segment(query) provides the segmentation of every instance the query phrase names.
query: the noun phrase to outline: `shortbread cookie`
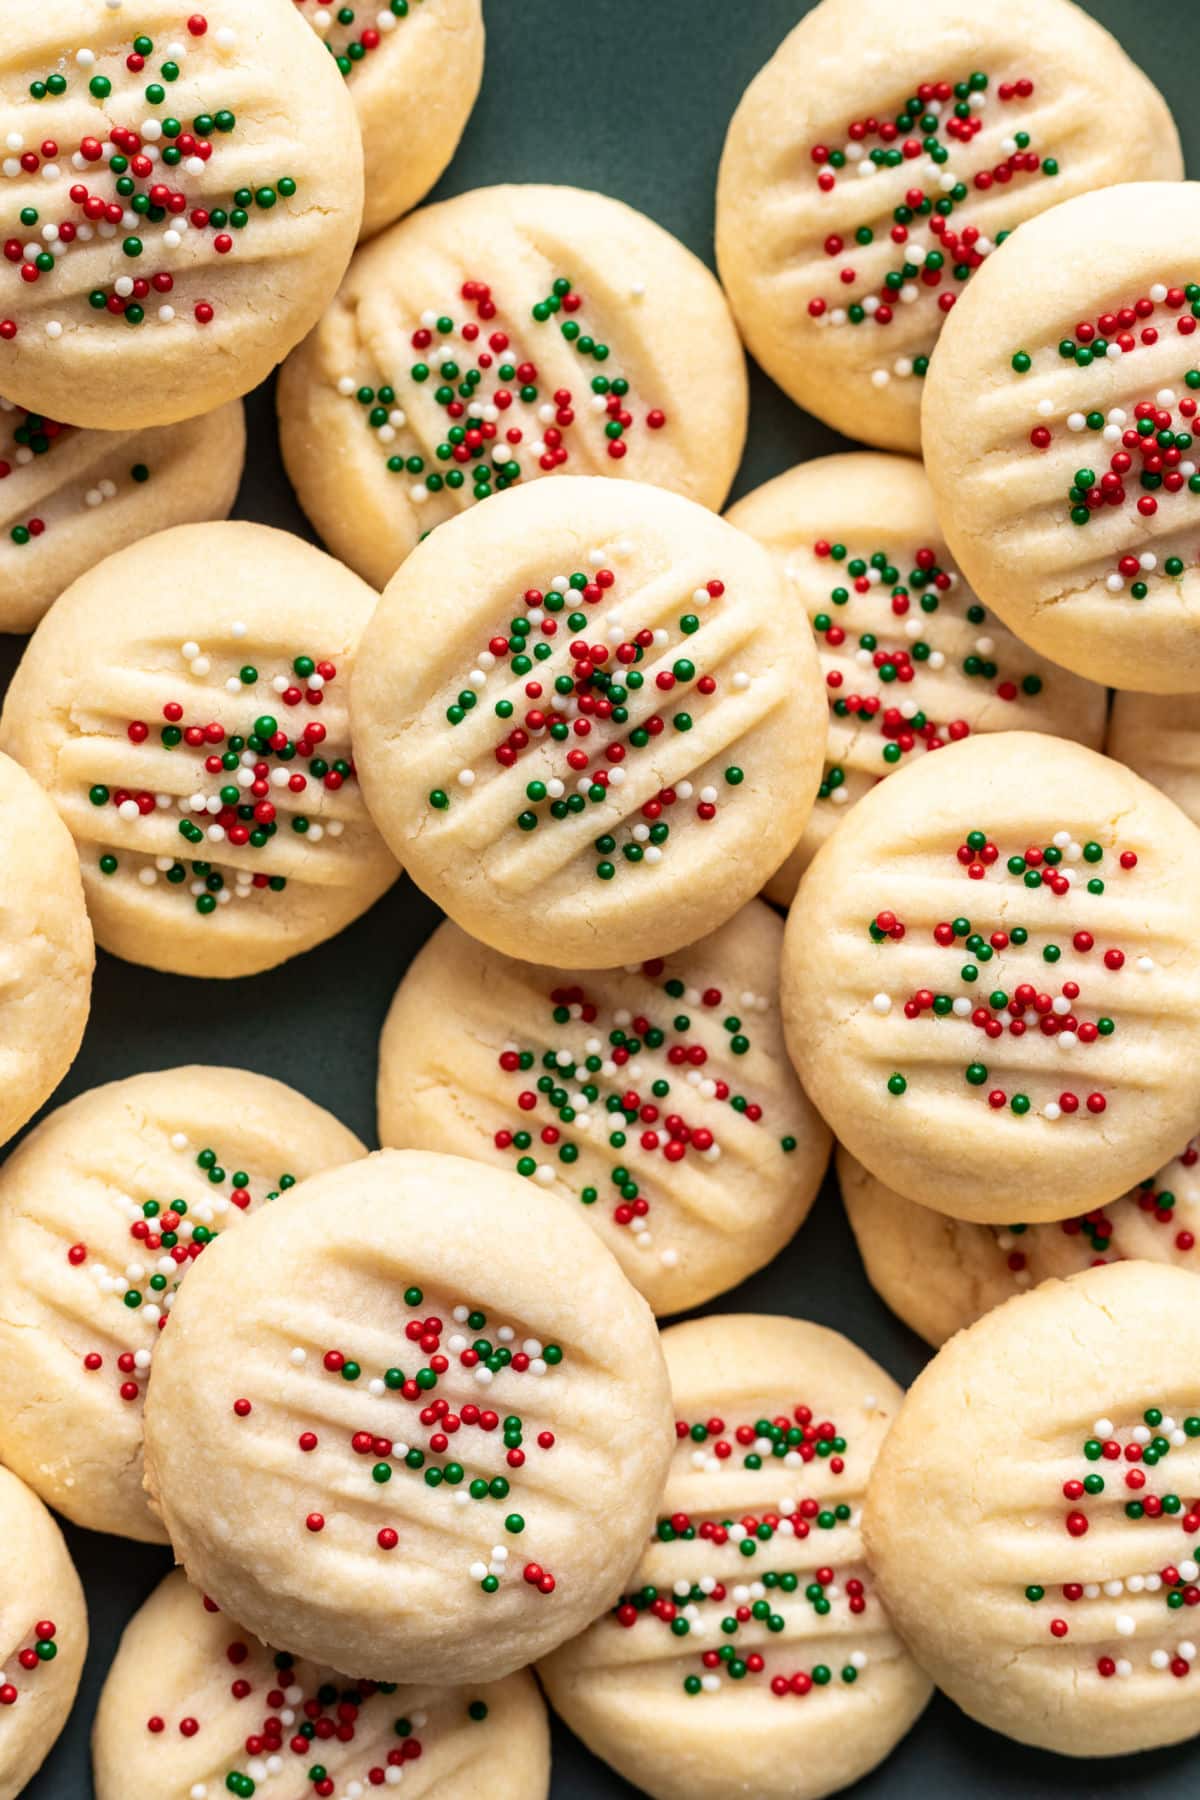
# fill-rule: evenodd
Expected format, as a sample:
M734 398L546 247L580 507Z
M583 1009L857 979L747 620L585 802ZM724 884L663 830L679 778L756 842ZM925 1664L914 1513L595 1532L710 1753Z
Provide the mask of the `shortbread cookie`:
M918 762L864 798L816 857L789 916L783 967L783 1008L789 1048L804 1085L840 1140L871 1172L909 1198L961 1218L997 1224L1064 1219L1113 1200L1186 1143L1200 1113L1200 1081L1192 1043L1200 1002L1200 953L1191 898L1200 879L1200 833L1173 804L1129 770L1081 746L1033 734L1007 733L969 739Z
M829 737L818 801L798 845L764 890L777 904L789 905L805 867L851 803L912 756L981 731L1042 730L1101 747L1108 695L1031 652L983 608L957 571L942 542L928 482L916 461L872 453L833 455L800 465L751 493L730 510L728 519L767 546L814 625L830 706Z
M8 756L0 755L0 1066L4 1077L0 1095L0 1144L6 1143L47 1099L70 1068L82 1039L90 1008L94 947L73 845L42 790Z
M1128 765L1172 799L1194 823L1200 823L1200 696L1182 695L1165 698L1155 695L1126 692L1114 695L1105 748L1112 757Z
M844 1149L837 1150L837 1170L842 1196L869 1279L884 1301L915 1331L936 1346L1008 1298L1053 1276L1066 1277L1101 1263L1131 1259L1171 1263L1200 1275L1200 1134L1170 1162L1118 1200L1075 1217L1051 1223L993 1226L958 1220L907 1199L873 1176Z
M1013 228L1078 193L1128 180L1175 180L1184 174L1178 134L1164 99L1109 33L1067 0L1013 0L999 9L970 0L822 0L791 33L745 92L726 137L717 195L717 251L721 274L749 349L794 400L848 435L893 449L919 449L921 388L943 322L984 260Z
M109 553L174 524L227 517L236 496L245 456L246 429L240 401L178 425L127 432L78 431L0 400L0 631L30 632L62 591Z
M753 900L732 921L689 950L621 970L574 972L508 959L445 922L410 967L392 1003L380 1046L379 1135L384 1144L452 1151L516 1169L583 1214L617 1256L626 1274L660 1315L700 1304L768 1262L802 1223L817 1192L829 1157L830 1133L794 1078L785 1050L778 1004L778 970L784 930L769 908Z
M329 938L359 916L393 881L399 871L369 819L359 792L351 749L346 694L354 651L377 598L356 576L299 539L254 523L219 523L175 528L120 551L73 584L38 627L9 688L0 725L0 744L46 787L76 841L92 920L102 947L129 960L176 973L225 978L260 971Z
M695 504L659 490L591 478L557 481L510 493L438 532L409 559L392 582L365 637L352 702L361 781L375 821L416 882L467 932L511 956L573 968L612 967L671 952L724 924L775 869L802 831L818 786L827 718L820 673L807 622L790 607L769 555L751 539Z
M322 38L348 82L362 131L365 161L365 199L361 235L371 235L417 205L450 163L478 93L483 70L484 38L481 0L364 0L349 6L323 0L297 0L301 12Z
M147 1504L142 1484L142 1408L152 1357L182 1281L203 1248L266 1200L284 1195L299 1179L366 1154L360 1142L328 1113L283 1084L239 1069L188 1067L135 1076L86 1092L47 1117L0 1168L0 1264L7 1272L0 1330L0 1457L60 1512L87 1528L159 1543L166 1535Z
M790 1319L741 1314L679 1324L663 1337L675 1404L677 1445L655 1530L620 1605L539 1667L551 1704L590 1747L654 1800L725 1800L736 1792L764 1800L817 1800L853 1782L881 1762L921 1713L931 1687L890 1628L863 1562L859 1514L867 1476L902 1393L878 1365L836 1332Z
M1124 1754L1192 1737L1200 1724L1195 1636L1200 1517L1200 1313L1194 1276L1144 1262L1127 1262L1047 1283L998 1307L944 1347L916 1380L874 1466L863 1519L866 1546L882 1597L911 1650L938 1685L971 1717L1020 1741L1077 1757Z
M88 1625L83 1591L59 1529L41 1502L14 1474L0 1468L0 1702L0 1800L17 1800L52 1748L69 1715L81 1675L88 1642Z
M162 1582L128 1624L102 1691L93 1734L93 1767L97 1800L127 1800L141 1794L160 1800L225 1800L226 1795L269 1795L272 1800L310 1800L313 1795L359 1800L399 1783L425 1800L458 1800L474 1792L494 1800L546 1800L549 1784L549 1739L545 1707L531 1674L521 1671L500 1682L470 1688L407 1686L348 1680L328 1669L268 1650L195 1591L178 1570Z
M722 504L741 456L747 423L744 357L726 301L713 276L689 251L652 221L612 198L567 187L512 185L475 191L423 210L356 254L334 305L284 368L278 392L282 448L300 502L332 551L381 588L424 534L481 498L552 472L619 476L668 488L715 509Z
M344 81L293 5L273 0L206 0L204 13L161 0L43 0L22 11L0 80L0 149L4 198L0 210L0 391L28 409L83 426L117 430L172 423L237 397L254 387L311 327L335 293L358 234L363 194L361 139Z
M948 327L927 387L923 418L928 470L948 542L979 594L1023 639L1067 668L1121 688L1167 693L1200 691L1200 582L1194 538L1200 511L1200 457L1194 451L1200 352L1193 336L1200 313L1200 183L1134 184L1077 199L1022 231L973 287Z
M184 1289L157 1355L147 1403L147 1482L190 1580L267 1642L379 1681L420 1671L428 1682L494 1680L558 1646L614 1601L651 1526L671 1450L669 1388L651 1312L586 1224L518 1177L455 1157L388 1151L306 1182L284 1206L265 1209L205 1255Z

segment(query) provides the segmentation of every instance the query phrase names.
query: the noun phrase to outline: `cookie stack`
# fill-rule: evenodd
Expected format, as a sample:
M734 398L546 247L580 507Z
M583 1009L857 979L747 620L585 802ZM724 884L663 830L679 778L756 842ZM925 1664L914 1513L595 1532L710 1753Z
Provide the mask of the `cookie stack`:
M615 1793L619 1776L655 1800L819 1800L865 1777L895 1750L937 1689L1007 1738L1077 1758L1156 1748L1200 1733L1200 1309L1196 1308L1200 1004L1200 581L1188 525L1200 380L1200 211L1166 102L1113 39L1067 0L819 0L754 79L729 122L716 193L717 278L661 225L601 191L504 180L419 208L454 154L483 79L482 0L392 0L378 9L294 1L0 0L0 405L0 627L28 633L0 714L0 1012L8 1073L0 1113L0 1517L0 1800L65 1791L35 1777L71 1713L88 1648L80 1527L138 1545L130 1605L88 1580L101 1655L91 1741L96 1800L357 1799L396 1785L438 1800L547 1800L552 1782L547 1703L615 1776L555 1774L553 1792ZM441 911L409 967L366 952L380 1150L347 1129L370 1085L323 1060L308 1023L348 1005L320 958L378 902L385 936ZM746 347L795 403L873 448L815 456L727 504L747 439ZM822 1322L831 1237L798 1240L836 1144L837 1180L871 1286L937 1352L906 1394L888 1371L906 1352L865 1289L843 1336ZM204 1059L78 1079L99 946L96 1021L211 1012ZM268 523L260 385L277 367L278 446L316 543ZM222 1021L251 1031L254 1069L230 1065ZM298 988L305 1048L281 1054Z

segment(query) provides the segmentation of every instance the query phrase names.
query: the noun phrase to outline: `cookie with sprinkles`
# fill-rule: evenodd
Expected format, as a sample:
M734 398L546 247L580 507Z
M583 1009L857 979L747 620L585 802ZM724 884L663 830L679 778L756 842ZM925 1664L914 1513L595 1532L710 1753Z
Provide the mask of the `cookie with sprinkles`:
M128 1800L132 1794L154 1795L154 1800L228 1800L228 1796L270 1796L270 1800L359 1800L400 1783L423 1800L455 1800L474 1792L495 1800L547 1800L550 1759L546 1708L530 1673L472 1687L408 1686L349 1679L327 1668L267 1648L202 1597L177 1570L165 1579L128 1623L104 1685L93 1735L93 1766L97 1800Z
M819 796L803 835L764 891L776 903L789 906L805 867L851 805L881 779L912 759L978 732L1038 729L1100 748L1104 731L1107 693L1030 651L981 605L950 559L940 533L929 486L919 462L870 452L830 456L802 464L744 497L726 516L770 549L792 592L799 596L814 628L829 702L829 735Z
M816 796L827 712L811 632L762 546L705 509L660 489L593 478L565 478L508 493L445 526L419 547L391 582L364 638L351 707L364 791L377 825L415 880L465 931L508 956L570 969L610 968L670 953L720 926L751 898L798 838Z
M40 787L8 756L0 755L0 1041L3 1045L4 1082L0 1094L0 1144L7 1142L50 1096L75 1059L89 1015L94 957L93 937L71 841Z
M379 1682L413 1675L460 1684L496 1679L552 1650L615 1602L652 1525L671 1451L670 1393L652 1315L585 1222L517 1176L457 1157L386 1150L303 1183L282 1207L265 1208L207 1253L185 1287L158 1351L146 1409L147 1485L191 1582L266 1641Z
M72 584L34 634L8 690L0 725L0 744L47 789L76 842L91 916L101 946L119 956L173 973L225 978L263 971L333 936L365 911L397 878L397 867L371 822L359 791L346 699L353 657L377 598L356 576L305 542L259 524L227 522L175 527L120 551Z
M240 401L180 424L126 432L78 430L0 399L0 630L31 632L59 593L109 553L174 524L227 517L233 505L245 459L246 427Z
M1009 1298L1053 1276L1066 1277L1086 1269L1129 1259L1163 1262L1200 1274L1200 1133L1178 1155L1119 1199L1071 1218L1040 1224L988 1225L956 1219L906 1199L870 1173L844 1149L837 1150L837 1173L844 1203L870 1281L882 1298L910 1327L935 1346Z
M820 1326L778 1317L733 1314L673 1326L663 1337L676 1414L676 1447L659 1513L634 1575L616 1607L538 1668L552 1705L588 1746L654 1800L723 1800L737 1792L763 1800L818 1800L854 1782L884 1760L923 1710L932 1689L889 1625L863 1559L860 1506L872 1464L903 1395L885 1371L847 1340Z
M58 1526L34 1493L5 1468L0 1470L0 1800L18 1800L50 1751L67 1720L78 1687L88 1643L88 1623L83 1590Z
M238 397L259 383L313 325L335 292L355 244L362 212L363 158L353 104L335 65L293 7L274 0L206 0L203 12L162 0L45 0L13 19L0 90L0 392L37 414L97 429L128 429L173 423Z
M706 266L658 224L613 198L564 186L509 185L476 190L422 210L357 252L335 301L311 335L284 365L278 396L283 455L301 504L331 550L381 588L424 534L482 499L549 474L604 475L651 483L719 509L736 471L746 434L745 360L725 296Z
M795 401L850 437L910 453L920 449L922 386L943 325L986 260L1015 228L1074 195L1124 181L1179 180L1184 170L1177 129L1162 96L1109 33L1069 0L1012 0L1000 9L965 0L821 0L795 28L746 90L728 131L718 181L716 247L722 279L751 353Z
M1133 1260L1050 1282L1006 1302L949 1341L915 1381L875 1463L863 1514L865 1544L880 1594L914 1655L941 1689L973 1719L1020 1741L1072 1756L1100 1757L1153 1748L1192 1737L1200 1724L1195 1609L1200 1602L1200 1397L1200 1320L1194 1278L1179 1270Z
M981 276L948 326L927 387L923 418L927 467L947 540L980 596L1029 644L1068 668L1116 687L1159 693L1200 692L1200 573L1196 529L1200 514L1200 462L1195 443L1200 383L1200 186L1194 183L1141 183L1080 197L1030 225Z
M478 94L483 70L484 42L482 0L353 0L353 4L337 4L337 0L294 0L300 12L322 39L349 87L361 127L365 159L365 195L362 236L370 236L417 205L450 163Z
M81 1526L150 1542L165 1542L165 1532L147 1505L142 1485L142 1413L154 1355L185 1277L205 1248L259 1207L286 1195L299 1179L365 1155L364 1146L325 1110L279 1082L240 1069L192 1066L139 1075L93 1089L51 1113L5 1162L0 1172L0 1263L8 1273L7 1296L0 1323L0 1385L9 1401L0 1412L0 1458L60 1512Z
M830 1134L794 1077L785 1049L778 1004L778 969L784 930L770 909L756 899L719 930L686 951L617 970L570 971L509 959L444 923L409 968L390 1009L380 1048L379 1135L384 1144L454 1151L515 1170L585 1216L658 1314L679 1312L731 1287L771 1259L806 1218L829 1159Z
M1109 755L1128 765L1172 799L1194 822L1200 824L1200 695L1176 695L1165 703L1159 696L1119 691L1113 698L1105 747Z
M783 1010L788 1046L806 1089L841 1141L874 1175L910 1199L960 1218L998 1225L1068 1219L1114 1200L1187 1143L1200 1111L1194 1048L1200 1005L1200 954L1190 898L1200 877L1200 832L1173 804L1128 769L1079 745L1029 732L972 737L917 762L863 798L814 859L789 915L783 963Z

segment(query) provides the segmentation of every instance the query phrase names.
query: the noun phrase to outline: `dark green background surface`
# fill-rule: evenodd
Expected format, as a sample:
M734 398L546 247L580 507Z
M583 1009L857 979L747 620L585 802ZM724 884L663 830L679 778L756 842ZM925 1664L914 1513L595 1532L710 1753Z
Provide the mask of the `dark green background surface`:
M715 175L727 122L751 77L808 7L803 0L487 0L488 56L482 94L454 164L434 194L439 198L500 180L553 180L607 191L645 211L711 262ZM165 977L100 954L90 1023L80 1056L56 1098L60 1101L103 1081L191 1060L233 1063L281 1078L329 1107L368 1142L375 1143L373 1094L378 1030L396 983L436 921L436 911L405 878L369 915L335 941L269 974L232 985ZM1200 1745L1088 1765L1020 1748L970 1723L940 1697L888 1763L852 1791L858 1800L985 1794L992 1800L1086 1800L1119 1795L1125 1800L1194 1800L1200 1792ZM806 1316L846 1332L907 1383L927 1354L869 1290L832 1186L794 1242L768 1269L716 1305ZM88 1800L88 1736L96 1699L122 1627L170 1564L167 1553L67 1528L87 1588L92 1647L74 1716L41 1773L25 1791L30 1800ZM1172 102L1192 173L1200 167L1200 111L1193 74L1200 56L1200 7L1187 0L1094 0L1088 10L1117 34ZM847 446L753 371L750 438L734 496L799 461ZM250 400L251 448L236 514L309 534L278 461L272 395L265 389ZM630 1789L556 1724L552 1800L628 1800ZM0 639L0 672L6 678L22 646Z

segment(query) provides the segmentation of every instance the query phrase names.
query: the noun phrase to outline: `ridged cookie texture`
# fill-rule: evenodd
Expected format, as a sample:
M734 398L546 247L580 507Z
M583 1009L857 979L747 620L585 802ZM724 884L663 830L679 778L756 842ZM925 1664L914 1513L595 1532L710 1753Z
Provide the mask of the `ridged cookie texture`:
M1180 1271L1133 1260L1051 1282L1005 1303L949 1342L916 1380L874 1466L864 1513L865 1546L883 1599L909 1647L937 1684L971 1717L1020 1741L1081 1758L1125 1754L1191 1738L1200 1724L1195 1616L1200 1524L1200 1322L1194 1278Z
M303 541L264 526L233 522L177 527L114 554L70 587L39 626L8 689L0 725L0 744L44 785L74 837L98 941L117 956L176 973L226 978L267 969L331 936L362 914L399 872L367 815L355 778L346 696L354 653L377 598L355 575Z
M426 945L400 984L383 1031L379 1075L379 1134L383 1144L446 1150L514 1168L586 1218L658 1314L677 1312L710 1298L768 1262L806 1218L829 1158L830 1134L795 1079L784 1046L777 991L783 927L762 902L752 901L732 921L686 951L621 970L569 971L510 959L481 945L447 921Z
M142 1412L152 1361L181 1284L203 1249L266 1200L277 1200L308 1175L366 1154L362 1145L328 1113L285 1085L237 1068L185 1067L136 1076L88 1091L49 1115L0 1168L0 1259L10 1275L0 1313L0 1384L9 1401L0 1411L0 1458L61 1513L86 1528L159 1543L166 1533L148 1508L142 1485Z
M76 430L0 399L0 630L30 632L62 591L109 553L175 524L227 517L237 492L245 455L246 429L240 401L177 425L122 432Z
M1200 692L1200 585L1195 548L1200 462L1194 449L1200 355L1194 336L1200 312L1200 183L1135 183L1079 198L1023 229L975 282L947 327L925 391L923 426L926 462L947 541L976 590L1025 641L1064 666L1115 687L1162 693Z
M1113 698L1105 747L1108 754L1132 768L1168 796L1196 823L1200 825L1200 695L1163 696L1120 691Z
M0 1144L6 1142L46 1100L69 1069L80 1046L90 1010L94 944L72 843L41 788L10 758L0 754L0 1077Z
M450 163L477 96L483 71L484 39L482 0L368 0L358 0L354 6L326 4L324 0L297 0L301 14L323 40L348 84L362 132L365 163L365 190L362 236L370 236L417 204Z
M663 1334L676 1414L676 1450L655 1527L632 1581L616 1609L538 1667L551 1704L591 1748L654 1800L724 1800L735 1792L766 1800L817 1800L857 1780L884 1759L924 1709L931 1687L889 1625L862 1556L861 1503L874 1457L903 1396L886 1372L847 1340L819 1326L777 1317L734 1315L691 1321Z
M71 1711L88 1647L88 1623L83 1590L58 1526L37 1497L8 1469L0 1470L0 1708L0 1800L18 1800L57 1739Z
M1100 1264L1130 1259L1166 1263L1200 1274L1200 1136L1194 1136L1180 1154L1117 1200L1074 1217L1049 1223L989 1225L956 1219L907 1199L870 1173L846 1151L839 1148L836 1161L842 1197L871 1284L890 1308L935 1347L1010 1297L1054 1276L1066 1277Z
M961 1218L997 1224L1065 1219L1115 1199L1186 1143L1200 1113L1196 1050L1200 1024L1200 957L1189 898L1200 875L1200 834L1174 805L1129 770L1081 746L1035 734L1007 733L969 739L916 763L864 798L816 856L789 915L783 966L783 1009L789 1049L807 1090L844 1145L879 1178L909 1198Z
M326 1668L268 1650L190 1586L178 1570L163 1581L127 1625L101 1694L93 1735L93 1768L97 1800L128 1800L131 1794L153 1795L155 1800L223 1800L227 1794L269 1794L272 1800L359 1800L403 1782L406 1800L458 1800L467 1793L486 1793L490 1800L546 1800L549 1783L549 1738L545 1707L532 1676L521 1671L500 1682L467 1687L405 1686L350 1680Z
M1029 650L980 604L946 552L927 479L915 460L867 452L836 455L805 463L763 485L730 509L728 519L766 545L814 627L830 708L825 767L817 801L801 839L764 890L769 899L787 907L809 862L852 803L911 756L979 732L1038 729L1101 747L1108 696L1100 686L1082 681Z
M611 967L670 953L715 929L752 897L801 832L819 783L827 713L811 633L762 546L694 503L655 488L591 478L562 479L506 494L438 531L400 568L365 637L351 704L361 781L377 825L416 881L465 930L506 955L573 968Z
M651 1312L585 1223L519 1177L456 1157L387 1151L304 1183L284 1205L265 1209L207 1252L185 1286L158 1351L146 1405L147 1483L190 1580L267 1642L373 1679L468 1683L499 1678L559 1645L615 1600L651 1526L671 1451L669 1388Z
M1073 195L1124 181L1179 179L1184 169L1177 131L1164 99L1109 33L1068 0L1011 0L1001 11L966 0L824 0L807 14L746 90L729 129L721 164L717 200L717 255L723 281L751 353L794 400L853 438L914 453L920 446L921 387L942 327L970 280L1011 230Z
M613 198L564 186L510 185L477 190L422 210L359 251L331 308L283 368L278 397L283 454L302 505L330 548L375 585L382 587L424 534L481 498L554 472L616 476L663 486L715 509L723 503L740 458L747 425L744 355L722 290L700 260L654 222Z
M175 422L234 399L255 386L311 327L336 290L357 237L362 205L362 152L353 108L336 68L292 7L273 0L206 0L204 12L190 12L182 0L127 0L107 7L92 0L44 0L34 8L9 0L0 62L0 141L4 179L0 221L0 392L30 410L83 426L119 430Z

